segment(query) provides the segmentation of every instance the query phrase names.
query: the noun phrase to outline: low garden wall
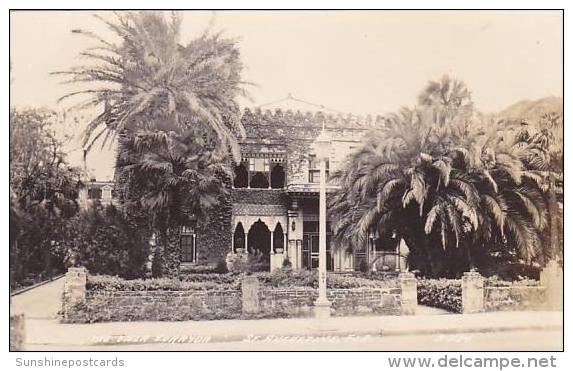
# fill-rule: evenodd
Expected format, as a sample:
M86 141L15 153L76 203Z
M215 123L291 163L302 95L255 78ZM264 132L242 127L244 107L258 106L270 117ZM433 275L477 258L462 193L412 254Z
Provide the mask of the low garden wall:
M562 284L562 269L555 264L550 263L541 273L541 281L526 279L512 282L504 281L494 278L485 278L476 272L466 272L461 279L418 279L418 303L447 310L456 313L472 313L484 311L495 311L542 310L562 310L562 299L563 295Z
M312 284L308 287L276 287L277 282L282 282L285 278L275 275L270 278L261 276L221 275L209 275L202 278L209 280L204 282L196 281L198 274L187 281L163 279L139 280L124 280L114 277L88 277L84 268L71 268L66 277L63 305L64 322L83 323L114 321L165 321L268 318L300 317L313 315L313 303L318 296L318 291ZM331 314L337 316L363 314L381 314L394 315L415 313L415 303L407 300L405 292L412 289L415 297L415 286L406 289L405 282L412 283L413 277L408 276L402 279L386 281L385 285L374 281L372 287L354 287L353 285L363 284L364 279L333 278L330 282L343 288L328 288L327 297L332 303Z
M359 314L372 314L397 315L401 314L401 290L398 288L393 289L375 288L355 288L351 289L329 289L326 296L332 305L332 314L336 316ZM259 292L260 298L260 306L263 311L276 311L286 316L301 316L312 315L313 311L313 304L318 296L318 290L310 288L290 288L288 289L264 289Z
M514 310L539 310L547 308L547 304L545 292L545 287L541 286L530 286L510 285L512 286L500 287L485 287L484 292L484 309L487 311Z
M98 290L87 292L86 301L86 306L89 310L84 320L86 322L121 321L142 321L146 320L169 321L235 318L232 314L241 312L241 292L237 290L179 291L112 291ZM75 320L82 320L82 316L80 312Z

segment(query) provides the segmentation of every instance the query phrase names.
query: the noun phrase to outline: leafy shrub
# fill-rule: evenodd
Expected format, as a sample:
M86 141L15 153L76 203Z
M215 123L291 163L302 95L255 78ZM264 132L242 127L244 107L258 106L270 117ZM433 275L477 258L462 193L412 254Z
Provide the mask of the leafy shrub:
M219 261L216 266L214 270L215 273L224 274L229 272L227 265L228 264L224 261Z
M462 293L461 280L449 279L418 279L417 286L418 303L433 307L445 309L452 312L458 313L462 313Z
M282 267L283 268L292 268L292 264L289 257L287 257L283 260Z
M267 272L254 274L264 285L272 287L309 287L318 288L318 273L313 271L304 271L296 272L286 269L280 269L270 273ZM367 287L376 287L385 288L398 287L397 281L393 278L384 280L374 280L361 277L357 277L350 274L327 274L327 287L343 289Z
M263 254L258 250L253 253L248 254L247 264L245 268L247 272L268 272L270 267L269 257Z
M127 280L114 276L88 276L87 289L92 290L127 291L152 291L156 290L173 291L198 290L222 290L229 289L233 290L240 289L240 281L237 276L232 280L227 278L220 280L207 280L205 275L201 275L204 280L188 281L184 281L179 279L167 278L137 279L131 280ZM213 274L208 277L218 276L225 277L224 275Z
M208 265L182 265L180 269L180 273L183 274L202 274L215 273L216 266Z
M62 252L69 264L76 266L85 266L90 273L116 275L126 278L135 278L144 277L146 270L145 265L147 261L149 252L148 234L146 230L139 229L136 224L125 217L113 206L108 206L101 210L97 208L92 208L79 214L70 220L64 241L61 246Z
M116 276L102 275L88 275L87 288L91 290L132 291L144 291L163 290L168 291L191 290L213 290L240 289L242 274L233 272L225 274L211 273L182 275L178 278L159 278L126 280ZM318 288L318 277L317 272L307 271L294 272L288 269L279 269L272 273L266 272L251 273L265 286L278 288L295 287L307 287ZM392 278L374 280L361 277L356 277L352 275L328 274L327 279L327 288L345 289L366 287L389 288L399 287L396 279Z

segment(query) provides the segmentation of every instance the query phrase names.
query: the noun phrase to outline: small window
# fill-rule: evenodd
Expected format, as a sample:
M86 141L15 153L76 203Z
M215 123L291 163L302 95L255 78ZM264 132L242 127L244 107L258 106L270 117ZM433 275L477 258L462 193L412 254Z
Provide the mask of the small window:
M102 198L102 189L100 188L91 188L89 189L88 190L88 195L89 199L96 200L98 200Z
M182 253L182 262L187 263L195 263L197 258L196 249L196 235L193 229L189 227L182 227L180 241Z
M316 155L309 155L309 183L319 183L320 181L320 164L316 157ZM326 161L326 172L327 180L329 175L330 162L328 158Z
M240 164L241 165L235 166L235 173L234 182L233 184L235 188L247 188L248 186L248 173L244 165Z

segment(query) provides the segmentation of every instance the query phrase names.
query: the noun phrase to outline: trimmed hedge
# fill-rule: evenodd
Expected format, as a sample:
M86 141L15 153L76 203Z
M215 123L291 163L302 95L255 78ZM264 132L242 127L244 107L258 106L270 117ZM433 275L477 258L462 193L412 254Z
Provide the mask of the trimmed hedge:
M200 290L221 290L226 289L235 290L240 289L240 280L238 276L233 276L214 274L201 274L194 280L188 276L185 281L180 279L162 278L125 280L115 276L88 276L87 285L87 290L132 291L177 291Z
M305 287L318 288L318 273L310 271L302 271L294 272L288 269L280 269L272 273L264 272L251 274L260 280L263 285L276 288ZM327 288L346 289L367 287L378 288L395 288L400 286L395 278L377 279L370 279L349 274L327 274Z
M444 309L456 313L462 313L462 293L461 280L449 279L429 279L419 278L417 285L418 303L429 306Z
M179 278L160 278L127 280L114 276L100 275L96 276L88 275L87 290L136 291L153 291L159 290L170 291L203 290L223 290L228 289L235 290L240 289L242 274L238 273L227 273L223 274L213 273L203 273L199 274L189 274L183 275ZM258 278L262 285L275 288L318 287L318 273L307 271L295 272L288 269L280 269L272 273L266 272L251 273ZM350 275L328 274L326 287L331 288L345 289L366 287L383 288L395 288L400 286L395 278L372 279Z

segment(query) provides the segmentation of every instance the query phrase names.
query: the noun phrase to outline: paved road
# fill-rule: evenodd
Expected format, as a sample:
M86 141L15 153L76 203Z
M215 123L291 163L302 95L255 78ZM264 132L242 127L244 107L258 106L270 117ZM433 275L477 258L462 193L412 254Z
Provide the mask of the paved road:
M59 350L74 351L219 351L230 351L234 350L251 351L296 350L343 350L404 351L465 351L469 350L480 351L510 351L519 350L542 351L557 351L562 349L562 331L505 331L503 332L473 333L422 335L394 336L368 336L344 337L321 340L310 337L305 339L279 338L262 339L255 341L248 340L232 342L186 344L175 344L163 343L135 345L77 346L29 345L26 350L47 351Z
M63 277L12 297L11 300L12 309L19 313L24 313L27 319L34 318L57 318L60 310L64 283L64 279Z

